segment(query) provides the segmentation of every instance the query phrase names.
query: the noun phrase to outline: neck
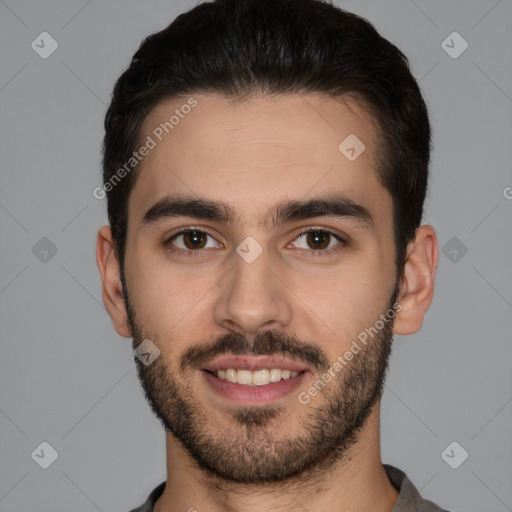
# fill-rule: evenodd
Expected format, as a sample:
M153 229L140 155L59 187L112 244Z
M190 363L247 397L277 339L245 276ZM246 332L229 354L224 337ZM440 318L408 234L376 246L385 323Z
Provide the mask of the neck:
M341 459L336 460L328 471L314 470L283 482L272 484L241 484L229 482L207 474L196 465L190 456L171 434L167 433L167 464L168 472L165 491L155 505L154 512L176 512L180 511L201 512L258 512L262 510L271 510L275 512L286 512L297 509L298 505L305 510L330 510L342 512L354 512L364 510L371 510L375 512L390 512L398 497L398 492L389 480L381 462L380 451L379 406L377 404L361 430L357 440L347 451Z

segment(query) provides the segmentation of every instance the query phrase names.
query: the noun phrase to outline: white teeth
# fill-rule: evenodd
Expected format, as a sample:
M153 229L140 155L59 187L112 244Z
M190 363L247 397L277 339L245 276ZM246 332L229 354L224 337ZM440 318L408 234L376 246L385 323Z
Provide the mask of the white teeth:
M252 378L251 371L245 370L238 370L237 373L237 382L240 384L252 384Z
M270 371L267 369L264 369L252 372L247 372L252 374L252 384L257 385L265 385L269 383L270 381ZM238 372L239 376L240 374L240 369Z
M270 372L270 382L277 382L281 380L281 370L279 369L271 369Z
M227 369L225 372L225 377L227 381L235 383L237 382L237 374L236 370L232 369Z
M265 385L271 382L279 382L281 379L286 380L299 374L297 371L291 372L290 370L272 369L262 369L254 371L240 369L238 370L231 368L224 370L219 370L214 373L219 379L246 385Z

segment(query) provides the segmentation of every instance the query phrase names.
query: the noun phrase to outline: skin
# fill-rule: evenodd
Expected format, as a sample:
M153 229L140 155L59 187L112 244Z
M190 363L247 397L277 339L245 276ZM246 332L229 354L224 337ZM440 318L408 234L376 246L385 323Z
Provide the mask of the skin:
M377 179L376 129L367 112L354 102L318 95L251 98L250 102L236 103L221 96L196 94L198 106L141 161L141 171L129 198L125 274L131 301L145 335L159 346L161 362L175 375L182 354L191 346L213 341L231 331L251 336L273 329L315 342L331 363L348 349L352 340L383 313L397 283L391 197ZM306 510L390 511L399 496L383 469L380 453L380 401L376 402L355 442L329 471L303 481L298 479L272 484L238 484L205 474L171 433L166 434L168 476L165 491L155 506L156 512L186 510L225 511L296 510L298 501ZM402 308L395 318L392 332L402 335L418 332L433 297L438 245L434 228L422 224L409 246L399 297ZM322 216L296 221L272 228L259 222L276 204L284 200L312 198L340 192L370 210L375 224L370 230L354 219ZM181 194L226 202L238 214L240 223L226 224L183 217L169 219L148 227L141 227L142 216L153 204L167 194ZM103 300L118 335L132 337L122 290L119 266L108 225L98 231L96 258L102 279ZM212 418L206 427L213 436L233 427L232 404L214 394L195 371L186 377L196 403ZM284 413L269 422L268 431L276 442L301 434L302 423L325 398L303 405L295 392L279 400ZM198 258L174 254L164 242L181 229L192 225L210 234L207 248ZM298 236L312 226L348 237L350 244L322 258ZM144 138L186 101L177 99L159 104L143 123ZM338 145L350 134L356 134L367 149L352 163L339 152ZM264 249L259 257L249 265L234 250L249 235ZM309 374L298 391L306 391L319 376ZM183 249L183 238L174 241Z

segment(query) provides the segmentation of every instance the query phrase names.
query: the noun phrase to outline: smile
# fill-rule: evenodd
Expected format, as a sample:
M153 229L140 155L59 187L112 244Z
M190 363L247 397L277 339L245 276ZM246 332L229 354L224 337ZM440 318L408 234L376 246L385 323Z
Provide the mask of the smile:
M228 369L220 369L216 371L211 371L207 370L210 374L214 375L221 380L225 380L229 382L252 386L260 386L281 381L282 380L286 380L292 377L296 377L300 372L283 369L261 369L253 371L242 369L226 368Z

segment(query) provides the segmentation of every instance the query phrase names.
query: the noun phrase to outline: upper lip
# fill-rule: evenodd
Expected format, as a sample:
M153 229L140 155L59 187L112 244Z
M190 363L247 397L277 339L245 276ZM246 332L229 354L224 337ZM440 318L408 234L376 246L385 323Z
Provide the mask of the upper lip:
M299 372L309 370L306 365L282 357L262 356L243 356L225 355L217 358L202 368L204 370L214 371L229 369L227 368L240 369L254 371L261 369L279 369Z

